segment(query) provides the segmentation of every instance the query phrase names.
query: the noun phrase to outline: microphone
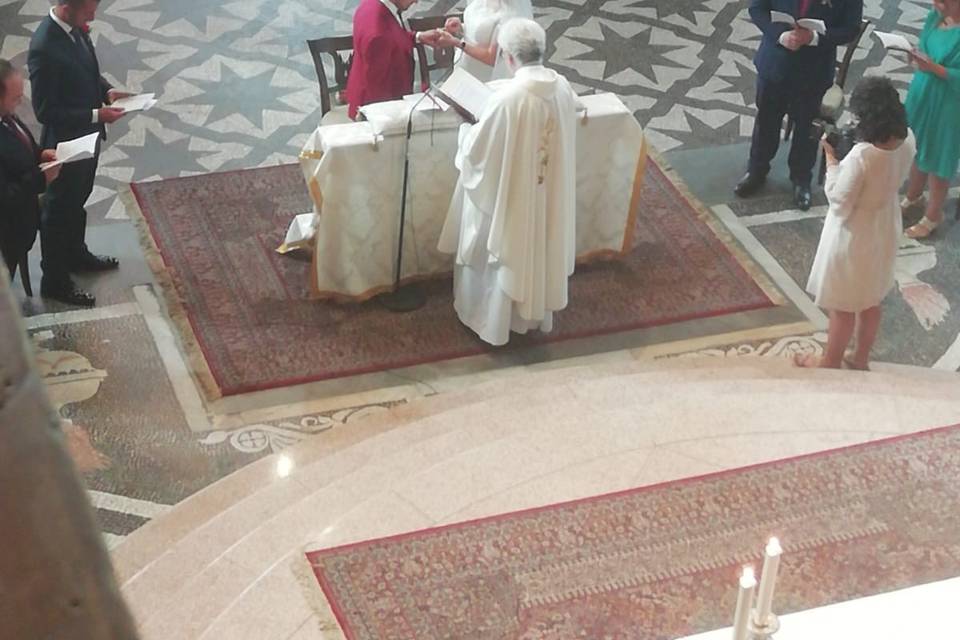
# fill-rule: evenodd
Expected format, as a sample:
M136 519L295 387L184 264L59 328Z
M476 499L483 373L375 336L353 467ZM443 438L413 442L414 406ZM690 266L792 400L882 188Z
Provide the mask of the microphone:
M429 95L432 100L437 100L430 93L430 86L424 88L423 95L415 101L408 114L406 126L406 135L400 213L398 246L397 250L394 281L391 291L378 296L378 301L389 310L395 312L407 312L415 310L424 306L426 299L422 291L414 285L400 286L401 281L405 223L409 182L409 160L410 142L412 135L412 118L418 107ZM453 63L450 68L441 79L441 83L446 80L456 67ZM433 130L431 125L431 135Z
M437 98L431 93L434 83L432 83L423 89L423 93L419 99L415 101L408 115L406 130L406 136L408 141L412 135L412 117L418 106L428 97L436 103ZM437 83L442 84L452 74L456 67L455 63L450 66Z

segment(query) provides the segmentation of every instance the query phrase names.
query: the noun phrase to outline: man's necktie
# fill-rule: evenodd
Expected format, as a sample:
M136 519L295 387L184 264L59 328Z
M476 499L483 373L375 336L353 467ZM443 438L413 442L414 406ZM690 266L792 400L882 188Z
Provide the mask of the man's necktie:
M80 49L82 54L87 62L94 62L93 54L87 43L86 43L80 28L75 27L71 33L74 41Z
M26 134L18 125L12 116L4 116L0 121L12 132L29 151L31 155L34 153L34 148L30 140Z
M810 9L810 5L812 4L812 0L801 0L800 5L799 12L797 17L805 17Z

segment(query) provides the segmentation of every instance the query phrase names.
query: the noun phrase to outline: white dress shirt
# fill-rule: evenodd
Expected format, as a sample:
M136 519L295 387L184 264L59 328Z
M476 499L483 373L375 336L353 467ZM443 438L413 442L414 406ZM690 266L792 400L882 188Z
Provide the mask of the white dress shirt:
M401 15L400 15L398 7L389 0L380 0L381 3L390 10L391 13L398 22L400 26L406 29L406 25L405 25Z
M407 25L398 8L391 0L379 0L391 13L404 30L409 30ZM420 43L421 32L415 32L415 42Z
M29 140L30 138L28 132L24 129L16 118L15 114L11 113L8 120L4 121L4 125L8 126L12 131L13 133L21 135L25 137ZM3 118L7 118L9 116L2 116Z
M57 14L54 6L50 10L50 16L55 23L61 27L71 40L73 39L73 30L80 27L74 27L63 21ZM94 109L92 112L92 123L98 123L99 121L98 109Z

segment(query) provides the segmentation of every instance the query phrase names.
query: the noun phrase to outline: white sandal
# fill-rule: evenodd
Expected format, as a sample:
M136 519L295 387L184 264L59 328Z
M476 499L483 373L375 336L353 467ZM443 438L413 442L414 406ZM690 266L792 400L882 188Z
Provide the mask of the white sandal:
M929 237L942 224L943 220L937 221L930 220L926 215L922 219L905 231L905 235L911 239L924 239Z

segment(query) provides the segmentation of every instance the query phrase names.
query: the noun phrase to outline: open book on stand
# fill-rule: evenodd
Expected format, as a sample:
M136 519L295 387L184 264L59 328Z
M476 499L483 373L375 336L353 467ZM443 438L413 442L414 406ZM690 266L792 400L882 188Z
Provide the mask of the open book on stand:
M458 67L442 85L434 88L435 93L444 101L451 105L466 121L472 124L477 123L489 98L492 94L492 90L468 72Z

